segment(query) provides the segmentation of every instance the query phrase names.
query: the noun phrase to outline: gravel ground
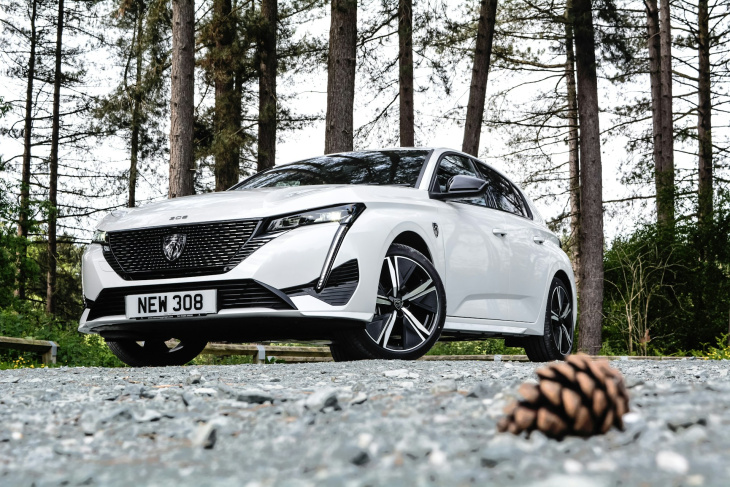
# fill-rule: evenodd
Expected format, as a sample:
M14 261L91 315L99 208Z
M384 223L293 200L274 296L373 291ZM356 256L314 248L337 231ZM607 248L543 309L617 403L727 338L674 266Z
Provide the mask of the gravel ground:
M490 485L581 487L631 485L672 486L727 485L730 477L730 362L685 361L618 361L612 363L623 372L630 387L632 412L625 416L626 429L587 439L570 438L557 442L535 432L529 438L497 433L495 425L505 404L515 397L518 384L534 378L534 364L499 362L385 362L253 365L130 369L73 368L0 370L0 485L175 485L309 486Z

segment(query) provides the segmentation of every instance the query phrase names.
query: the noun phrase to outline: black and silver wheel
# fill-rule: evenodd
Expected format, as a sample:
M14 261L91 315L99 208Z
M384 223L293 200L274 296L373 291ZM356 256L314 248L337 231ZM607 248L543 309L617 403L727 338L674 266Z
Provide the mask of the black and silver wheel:
M526 342L525 349L530 360L539 362L564 359L572 352L574 333L573 302L567 285L559 278L554 277L548 295L543 336L530 337Z
M439 338L444 323L446 311L446 299L443 285L434 266L423 254L407 246L394 244L389 250L384 258L379 279L374 319L364 329L338 337L331 345L333 357L337 361L368 359L415 359L425 354Z
M200 340L182 340L173 348L169 348L164 339L151 339L140 341L128 340L108 340L107 344L114 355L126 364L133 367L154 366L168 366L183 365L192 360L206 347L208 341Z

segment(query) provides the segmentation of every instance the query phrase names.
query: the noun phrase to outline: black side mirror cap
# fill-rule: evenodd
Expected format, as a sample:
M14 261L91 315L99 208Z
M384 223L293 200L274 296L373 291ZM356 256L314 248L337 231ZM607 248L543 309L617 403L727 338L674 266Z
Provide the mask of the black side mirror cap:
M470 198L482 196L487 191L487 183L485 180L470 176L462 175L456 175L450 179L447 185L445 193L440 193L430 192L429 195L432 199L444 200Z

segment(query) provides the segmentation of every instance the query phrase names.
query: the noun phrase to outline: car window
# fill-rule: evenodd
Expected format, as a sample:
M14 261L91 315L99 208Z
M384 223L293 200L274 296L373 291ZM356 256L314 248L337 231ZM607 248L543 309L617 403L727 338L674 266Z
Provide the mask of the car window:
M490 168L479 164L479 169L488 183L488 189L485 197L487 206L518 215L529 218L529 213L526 207L525 202L521 195L514 185L508 180Z
M487 189L484 195L485 205L490 208L495 209L502 210L500 202L501 196L500 183L496 173L484 165L478 162L474 163L480 174L480 178L484 179L487 183Z
M439 164L436 175L436 181L434 190L442 192L446 192L446 187L449 180L457 175L464 175L483 179L482 175L478 172L472 160L466 157L450 154L443 157ZM486 207L484 197L479 197L475 198L466 198L451 201L478 205Z
M407 149L409 150L390 150L353 152L323 156L275 167L257 174L233 187L234 190L269 187L286 187L310 185L341 184L391 185L415 187L422 169L431 151Z

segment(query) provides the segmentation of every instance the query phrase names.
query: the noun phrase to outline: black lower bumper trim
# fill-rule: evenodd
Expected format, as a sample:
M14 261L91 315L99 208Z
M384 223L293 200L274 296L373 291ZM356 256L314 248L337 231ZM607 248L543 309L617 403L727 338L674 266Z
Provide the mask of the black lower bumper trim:
M180 284L176 283L142 286L135 286L103 289L99 295L91 304L87 322L107 316L125 315L125 296L136 294L149 294L167 292L182 292L196 290L215 289L217 293L217 307L218 311L225 309L250 308L266 308L278 310L296 310L296 307L288 296L282 292L272 287L252 279L198 282Z
M137 340L156 338L168 339L172 338L183 339L190 337L212 341L229 341L238 343L249 342L287 340L331 340L348 330L364 329L365 325L363 321L334 318L310 317L293 318L289 317L230 317L213 315L209 316L182 319L146 320L116 324L100 324L90 330L108 340L132 339Z
M319 292L315 291L318 278L304 285L284 289L281 291L292 297L296 296L309 295L333 306L342 306L348 303L357 288L359 281L359 269L357 260L353 259L342 264L332 270L327 281L326 287Z

